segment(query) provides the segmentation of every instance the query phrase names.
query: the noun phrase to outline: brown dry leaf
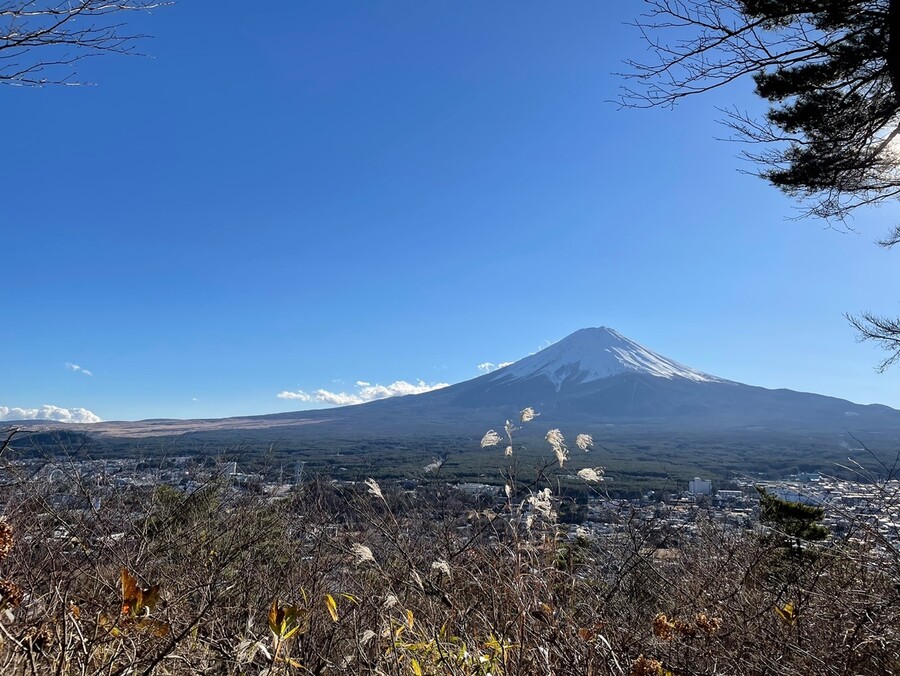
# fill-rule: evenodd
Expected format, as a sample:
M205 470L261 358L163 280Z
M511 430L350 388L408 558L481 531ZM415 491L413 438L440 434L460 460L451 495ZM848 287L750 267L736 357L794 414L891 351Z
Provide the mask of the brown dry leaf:
M169 624L165 622L149 619L142 619L136 622L135 626L143 630L145 630L160 638L167 636L169 633L171 628Z
M122 593L122 607L121 614L134 617L144 612L145 607L148 613L154 609L159 599L159 585L153 585L147 588L142 588L139 584L137 578L126 569L122 567L120 574Z

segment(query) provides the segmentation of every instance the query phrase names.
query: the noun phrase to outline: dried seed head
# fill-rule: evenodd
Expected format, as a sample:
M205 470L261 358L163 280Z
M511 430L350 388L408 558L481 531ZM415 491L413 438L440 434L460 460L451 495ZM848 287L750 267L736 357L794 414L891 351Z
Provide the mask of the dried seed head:
M493 447L499 444L501 439L499 434L493 430L489 430L484 436L481 441L481 448Z
M534 512L540 514L544 519L551 520L555 519L555 514L552 509L552 493L550 488L546 488L528 497L527 501L531 506Z
M431 563L431 568L438 571L449 578L451 574L448 562L443 559L439 559Z
M586 482L599 482L603 481L603 468L585 468L578 471L577 475Z
M552 429L547 432L546 439L553 449L560 467L562 467L564 463L568 458L568 450L565 446L564 441L564 437L559 429Z
M591 435L587 434L578 434L576 438L575 443L576 447L583 451L588 451L593 445L593 440Z
M368 488L368 492L372 495L382 500L386 500L385 499L379 485L374 478L369 478L364 482Z
M523 423L528 422L534 419L539 414L535 412L532 407L527 407L520 412L520 421Z
M663 673L662 663L658 660L648 658L641 654L633 661L630 673L630 676L658 676Z
M669 620L665 614L660 613L655 616L652 623L653 634L657 637L665 641L671 641L674 637L674 631L676 628L676 623Z
M0 608L7 605L14 607L18 607L21 603L24 595L21 589L13 582L9 580L0 580Z
M376 563L372 550L367 546L360 543L356 543L351 548L352 551L357 560L357 564L362 564L367 562Z
M709 618L705 613L698 613L695 618L695 623L698 629L709 635L715 634L720 627L722 621L718 618Z
M11 552L14 543L13 530L12 526L7 521L0 521L0 562Z

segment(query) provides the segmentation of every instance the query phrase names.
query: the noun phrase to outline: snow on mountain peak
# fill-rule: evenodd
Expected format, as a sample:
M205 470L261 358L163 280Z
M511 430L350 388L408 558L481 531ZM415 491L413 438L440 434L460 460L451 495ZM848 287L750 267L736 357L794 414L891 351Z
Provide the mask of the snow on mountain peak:
M538 352L494 372L494 381L514 381L543 375L551 380L558 392L564 382L584 383L628 372L642 374L669 379L682 378L698 382L723 382L718 378L678 363L645 348L610 328L601 327L582 329Z

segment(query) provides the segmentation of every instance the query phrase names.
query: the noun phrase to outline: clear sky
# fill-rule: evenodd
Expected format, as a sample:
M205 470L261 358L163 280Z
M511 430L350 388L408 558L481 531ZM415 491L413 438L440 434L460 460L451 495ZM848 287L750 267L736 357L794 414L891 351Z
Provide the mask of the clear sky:
M49 406L89 411L105 420L159 417L214 417L295 410L374 396L380 393L465 380L480 375L478 364L513 361L582 327L606 325L673 359L719 376L765 387L783 387L900 407L899 369L880 375L873 370L883 353L857 342L842 313L863 310L900 315L899 252L882 251L872 243L900 219L900 208L885 207L857 214L852 233L832 231L813 220L793 221L794 203L760 180L741 173L740 147L723 141L717 106L759 109L746 82L666 110L620 110L615 104L624 58L643 55L644 45L626 22L640 11L640 2L352 2L184 2L128 21L155 38L140 45L151 57L102 57L85 62L78 73L94 87L0 88L4 130L0 174L4 326L0 336L0 417Z

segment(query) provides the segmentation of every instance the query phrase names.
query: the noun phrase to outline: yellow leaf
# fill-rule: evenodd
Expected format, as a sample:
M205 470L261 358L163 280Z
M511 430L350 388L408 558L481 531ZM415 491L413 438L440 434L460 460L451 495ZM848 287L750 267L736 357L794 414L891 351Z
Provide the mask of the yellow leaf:
M775 613L784 621L790 624L795 624L797 620L797 611L795 608L793 603L789 601L783 607L775 606L774 609Z
M423 676L423 671L419 663L416 658L412 658L410 663L414 676Z
M282 640L289 639L297 633L304 633L308 627L308 611L296 605L289 605L281 606L277 597L273 602L268 615L268 625L274 636Z
M337 604L332 595L326 593L325 598L326 606L330 615L331 615L333 621L337 623L338 619Z
M414 616L412 610L406 609L406 622L409 629L412 629L414 624Z

